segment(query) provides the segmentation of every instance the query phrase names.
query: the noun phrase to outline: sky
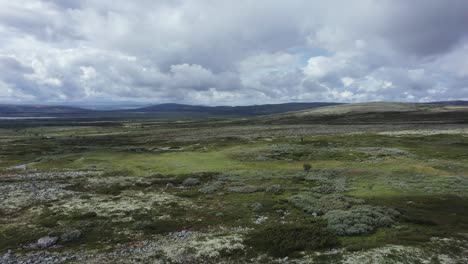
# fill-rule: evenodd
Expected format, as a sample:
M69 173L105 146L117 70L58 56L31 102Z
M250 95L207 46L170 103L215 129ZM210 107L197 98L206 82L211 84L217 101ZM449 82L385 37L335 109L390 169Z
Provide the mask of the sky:
M464 0L260 0L62 0L0 0L0 103L77 104L94 104L131 102L146 103L178 103L212 105L241 105L292 102L335 102L406 101L419 102L468 99L468 1Z

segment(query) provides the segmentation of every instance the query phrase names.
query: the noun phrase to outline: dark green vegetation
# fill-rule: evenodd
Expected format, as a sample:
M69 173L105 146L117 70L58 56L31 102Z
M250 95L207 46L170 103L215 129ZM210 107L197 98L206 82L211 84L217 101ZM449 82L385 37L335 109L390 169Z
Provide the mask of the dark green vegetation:
M37 120L25 126L4 120L0 136L0 253L12 249L24 255L32 249L20 249L46 235L59 237L58 243L65 247L52 249L58 253L96 250L100 255L113 250L116 244L131 246L142 241L158 241L158 257L176 261L181 253L207 263L226 260L239 262L266 253L271 257L314 258L325 261L347 259L358 254L390 246L400 246L405 250L422 250L421 259L428 252L440 252L458 261L467 242L468 222L468 135L465 117L455 123L435 119L429 124L394 123L342 125L310 124L254 125L252 120L163 121L150 119L118 119L108 123L70 119L63 121ZM457 240L450 249L434 237ZM315 255L333 248L346 249L332 254ZM458 111L453 120L461 119ZM264 256L265 263L272 260Z
M280 257L293 256L294 253L301 251L322 249L330 248L337 245L337 240L327 229L325 223L318 221L301 224L296 223L286 224L278 224L262 227L248 234L246 240L246 244L251 246L255 249L261 251L265 251L276 257Z

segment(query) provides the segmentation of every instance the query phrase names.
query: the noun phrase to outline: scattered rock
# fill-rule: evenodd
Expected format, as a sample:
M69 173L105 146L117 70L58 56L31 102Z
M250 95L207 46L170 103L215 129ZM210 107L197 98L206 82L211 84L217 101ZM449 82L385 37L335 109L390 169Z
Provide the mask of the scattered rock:
M12 251L10 250L8 250L7 253L6 253L2 256L2 260L5 260L6 261L10 259L12 254Z
M169 236L171 236L177 239L185 240L185 239L189 238L192 234L192 232L191 231L183 230L178 232L169 233Z
M268 218L267 216L260 216L253 222L256 224L260 224L266 221Z
M27 165L25 164L23 164L21 165L15 166L12 168L16 169L25 170L27 169Z

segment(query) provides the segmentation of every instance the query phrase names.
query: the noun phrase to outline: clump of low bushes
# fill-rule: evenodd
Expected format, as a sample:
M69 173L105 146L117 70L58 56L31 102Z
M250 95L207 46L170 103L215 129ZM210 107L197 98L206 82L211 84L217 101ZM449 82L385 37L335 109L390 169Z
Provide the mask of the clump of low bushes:
M265 189L265 187L263 186L245 185L241 185L243 186L232 186L228 188L229 191L235 193L253 193L266 190Z
M395 223L394 219L400 214L397 211L389 208L366 205L361 205L348 210L332 210L326 213L323 218L327 220L327 226L330 231L336 235L359 235L371 233L380 227L389 227Z
M224 187L224 182L220 181L216 181L214 182L208 183L202 186L199 190L201 192L205 194L210 194L223 189Z
M267 193L274 194L280 194L284 192L284 190L279 184L275 184L273 185L267 186L265 190Z
M339 194L319 195L312 193L303 193L292 196L288 200L293 206L302 210L307 213L317 215L321 215L326 213L332 210L343 210L349 208L355 204L362 204L364 200L343 196L345 195Z
M141 231L148 234L160 234L178 231L182 229L185 223L184 222L169 220L150 220L152 221L146 220L148 221L136 221L133 225L133 229Z
M202 182L197 178L188 178L184 180L182 184L187 187L195 186L200 184Z

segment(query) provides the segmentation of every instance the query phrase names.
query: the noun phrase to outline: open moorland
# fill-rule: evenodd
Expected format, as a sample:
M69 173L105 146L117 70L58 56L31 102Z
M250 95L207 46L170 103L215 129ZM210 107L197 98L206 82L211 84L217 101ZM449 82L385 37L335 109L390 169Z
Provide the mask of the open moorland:
M333 106L257 117L221 119L184 119L164 120L150 117L65 118L33 120L0 120L0 263L468 263L468 107L385 103L371 103Z

